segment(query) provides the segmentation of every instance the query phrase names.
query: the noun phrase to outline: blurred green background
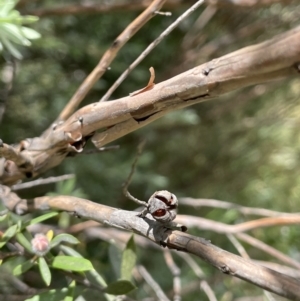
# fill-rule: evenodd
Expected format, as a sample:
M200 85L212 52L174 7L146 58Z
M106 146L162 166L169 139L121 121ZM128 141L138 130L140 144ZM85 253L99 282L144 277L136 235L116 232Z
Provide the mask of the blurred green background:
M80 194L93 201L124 209L135 209L135 205L122 195L122 184L129 173L139 140L146 138L147 142L129 190L136 198L147 200L155 190L166 189L181 197L210 198L228 201L238 204L289 212L299 212L300 182L299 158L300 154L299 118L300 112L300 82L298 77L238 90L219 98L171 114L142 129L116 141L121 149L90 155L79 155L74 158L68 158L59 166L48 172L44 177L72 173L76 175L76 188L80 190ZM102 55L122 30L138 15L140 11L118 11L107 13L45 16L31 26L41 34L42 38L33 42L30 48L19 48L24 57L23 61L14 61L10 54L4 51L0 61L2 73L1 107L5 109L0 128L0 138L7 143L14 143L26 138L40 135L54 120L84 79L98 62ZM196 20L207 11L205 4L167 37L130 75L113 95L113 100L145 86L149 78L149 67L154 66L157 83L195 66L243 47L263 41L277 34L299 25L300 11L299 1L290 1L286 5L278 3L265 7L254 7L224 6L218 9L202 29ZM106 74L100 79L86 98L82 105L98 101L110 86L137 56L169 25L188 7L180 3L172 9L172 17L156 16L141 29L122 49ZM260 289L222 274L201 261L195 259L205 272L218 300L232 300L244 296L258 296L262 294ZM249 233L299 261L300 230L298 226L266 228ZM139 259L166 292L172 290L172 277L166 266L161 252L138 248ZM108 254L109 244L100 240L88 241L79 251L92 260L109 280L113 280ZM198 209L181 206L178 213L197 215L230 224L246 221L247 217L222 210L206 208ZM36 8L43 9L59 5L67 5L76 1L25 1L18 6L21 14L33 14ZM192 230L191 233L207 238L223 249L236 253L234 248L225 236L209 232ZM51 191L61 191L62 186L49 185L19 192L24 197L40 196ZM182 270L182 287L197 279L183 260L177 257L176 261ZM13 64L17 67L12 89L6 98L5 71ZM183 300L207 300L203 292L198 289L186 293ZM256 259L272 260L266 255L246 245L247 252ZM145 296L140 291L135 293L138 300ZM94 148L90 142L86 148Z

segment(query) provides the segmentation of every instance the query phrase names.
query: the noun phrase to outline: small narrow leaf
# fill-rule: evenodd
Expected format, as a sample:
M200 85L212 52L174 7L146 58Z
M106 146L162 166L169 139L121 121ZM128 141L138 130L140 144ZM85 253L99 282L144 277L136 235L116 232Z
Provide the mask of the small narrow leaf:
M132 271L136 263L136 250L133 234L127 243L125 250L123 252L121 267L121 279L129 280L130 281L132 277Z
M52 239L51 244L50 242L51 248L52 248L56 246L62 242L66 242L72 244L78 244L79 242L79 240L75 237L69 234L63 233L65 234L60 234L56 236Z
M115 275L117 279L120 278L121 262L122 257L122 253L120 249L113 243L110 243L109 249L108 252L110 262L114 271Z
M59 301L63 300L66 295L68 291L67 287L62 289L48 290L50 291L48 291L32 297L25 300L26 301Z
M124 280L119 280L108 285L104 290L106 293L114 295L121 295L126 294L135 289L136 288L130 281Z
M55 268L64 270L68 270L80 272L92 270L94 268L93 267L92 263L88 260L84 258L81 258L69 256L56 256L53 261L52 263L52 267Z
M21 29L22 34L28 39L33 40L33 39L37 39L41 37L40 33L39 33L36 31L30 28L22 26Z
M40 223L46 220L56 216L60 213L57 212L50 212L35 218L28 222L27 222L25 226L31 225L35 224Z
M6 32L6 37L13 42L19 44L26 46L30 46L31 44L31 42L26 38L22 32L20 27L16 25L7 23L5 23L1 25L1 34L3 35L4 32Z
M14 57L21 60L23 57L22 55L8 39L3 35L1 37L1 41L3 44Z
M16 266L13 270L13 275L18 276L24 273L30 269L30 268L34 266L34 262L31 260L27 260L29 261L26 261L21 264Z
M103 277L94 269L84 272L88 280L92 282L90 283L94 283L101 286L101 287L105 287L107 285ZM60 248L61 252L62 250L64 254L70 255L77 258L83 258L82 255L73 249L67 246L63 245L61 245ZM110 298L106 296L107 298L105 299L110 299Z
M51 272L47 263L44 257L39 257L38 262L40 273L42 277L42 278L47 286L49 286L51 282Z
M10 1L6 1L2 4L0 5L3 7L0 7L0 13L2 16L6 16L15 6L16 5L16 1L12 1L14 0Z
M26 16L22 16L21 19L22 24L28 24L33 23L38 21L40 19L36 16L28 15Z
M22 232L20 232L16 234L16 238L17 240L28 252L32 253L32 247L30 242Z
M17 225L12 225L14 226L9 227L5 232L1 238L0 241L0 248L1 248L16 234L18 227Z

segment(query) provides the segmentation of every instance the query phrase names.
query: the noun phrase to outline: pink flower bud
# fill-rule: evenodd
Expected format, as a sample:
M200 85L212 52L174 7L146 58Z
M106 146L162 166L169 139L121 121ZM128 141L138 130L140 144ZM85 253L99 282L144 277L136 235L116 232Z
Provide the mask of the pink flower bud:
M43 234L36 234L34 238L31 240L31 244L33 252L37 255L39 256L43 256L48 252L50 248L50 244L48 238Z

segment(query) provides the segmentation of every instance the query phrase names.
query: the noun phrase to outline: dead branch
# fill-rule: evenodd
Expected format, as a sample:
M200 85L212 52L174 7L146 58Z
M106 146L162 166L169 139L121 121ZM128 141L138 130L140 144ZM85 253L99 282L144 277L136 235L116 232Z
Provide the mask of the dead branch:
M300 300L300 290L299 292L300 281L288 276L258 265L246 260L239 256L230 253L215 246L205 239L193 236L189 234L167 228L165 224L160 223L155 220L149 214L144 218L138 217L136 212L121 210L106 206L83 199L68 196L42 197L35 198L30 202L24 199L21 199L6 186L0 186L0 193L4 204L9 210L20 214L24 214L30 211L41 210L59 210L66 211L75 215L103 223L113 227L136 233L154 242L159 245L196 255L204 260L224 273L244 280L276 294L294 300Z
M297 261L284 254L276 249L257 239L247 234L243 233L239 233L235 236L239 239L249 244L258 249L259 249L275 258L283 262L300 270L300 263Z
M236 210L245 215L253 215L273 217L278 216L291 216L299 214L297 213L291 213L281 212L263 208L258 208L242 206L238 204L219 200L211 199L204 199L184 198L180 198L179 201L181 205L185 205L194 207L195 208L208 207L226 209L231 209Z
M98 14L129 11L139 11L143 9L148 6L150 1L136 1L132 3L132 1L128 1L128 3L118 3L116 2L112 4L109 3L101 4L94 2L84 2L77 4L55 6L50 8L28 10L25 12L31 15L35 15L41 17L53 16L54 15L58 16L82 14ZM228 1L220 0L206 0L207 4L215 5L221 7L227 6L235 8L247 8L252 7L267 6L271 5L275 3L280 3L287 4L292 2L292 0L226 0ZM180 0L168 0L166 4L166 9L174 9L191 4L194 1ZM24 6L22 3L29 0L21 0L19 6Z
M160 9L166 0L154 0L145 11L141 14L132 22L128 25L122 33L118 36L109 49L105 52L103 56L97 65L94 69L84 81L80 86L64 109L63 109L58 118L57 122L64 120L70 116L80 104L92 87L96 82L106 71L110 64L116 56L119 51L132 36L146 23L154 16L156 11Z
M107 101L112 94L117 88L127 77L131 72L131 71L135 69L152 50L167 36L186 18L191 14L198 8L203 4L204 0L198 0L195 4L188 9L181 15L166 29L159 35L159 37L154 40L139 56L119 77L100 100L100 102L105 101ZM136 95L135 92L134 93L130 93L130 97Z
M65 175L53 177L43 178L32 181L29 182L16 184L11 187L12 190L14 191L26 189L41 185L45 185L59 182L74 178L76 176L73 174L67 174Z
M165 294L159 285L149 273L144 266L140 265L136 267L138 268L137 269L140 274L144 279L147 284L151 287L153 291L157 296L158 300L165 301L170 301L170 300Z
M60 164L66 156L83 150L87 140L94 136L92 140L95 146L99 148L119 138L148 124L172 111L184 108L207 100L212 99L239 88L283 78L294 75L299 75L300 69L300 26L265 42L244 48L194 68L163 82L156 84L150 91L131 97L125 97L112 102L96 103L88 105L78 110L65 122L55 126L45 135L23 141L13 148L19 150L19 155L27 159L31 164L27 166L19 165L17 160L7 160L0 172L0 181L5 184L11 185L26 177L34 177ZM94 135L95 131L101 129L101 133Z
M300 224L300 214L297 215L263 218L242 223L233 225L229 225L219 222L199 217L187 215L177 215L176 222L184 224L188 227L196 227L207 230L212 230L215 232L224 234L245 232L259 228L288 225L296 224Z

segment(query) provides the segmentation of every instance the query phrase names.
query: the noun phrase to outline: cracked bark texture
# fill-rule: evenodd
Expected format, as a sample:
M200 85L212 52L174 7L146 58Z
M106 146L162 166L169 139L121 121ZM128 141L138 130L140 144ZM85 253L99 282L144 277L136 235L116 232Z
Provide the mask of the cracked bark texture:
M161 83L156 84L152 90L133 96L124 97L113 101L102 103L94 103L81 108L64 122L54 125L41 136L24 140L16 145L10 146L4 143L0 144L0 156L4 157L0 160L0 180L3 184L12 185L20 180L37 176L59 164L68 156L82 151L87 141L91 138L95 146L99 148L154 121L172 111L177 110L205 101L215 98L231 91L252 85L280 79L290 76L299 76L300 70L300 26L259 44L246 47L196 67ZM95 134L98 129L102 131Z

